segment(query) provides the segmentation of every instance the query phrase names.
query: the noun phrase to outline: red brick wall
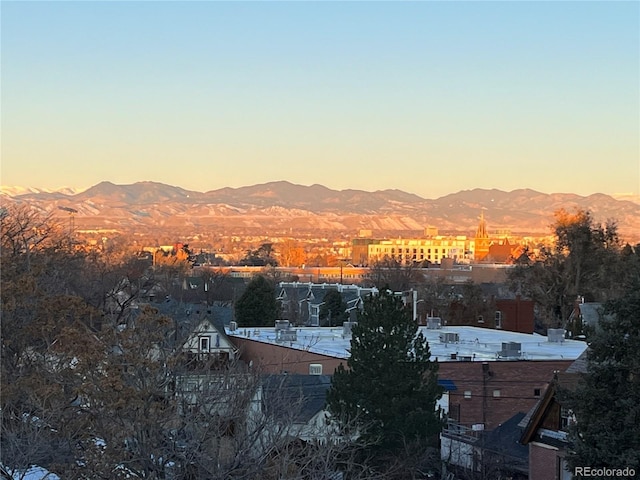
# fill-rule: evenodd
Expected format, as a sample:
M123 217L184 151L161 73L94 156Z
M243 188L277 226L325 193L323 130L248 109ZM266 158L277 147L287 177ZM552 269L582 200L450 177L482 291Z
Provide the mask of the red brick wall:
M254 365L259 366L266 373L280 373L285 371L289 373L309 374L309 364L319 364L323 365L322 373L332 375L339 364L342 363L346 366L347 360L296 349L278 345L270 344L246 338L236 337L231 337L232 342L240 349L240 358L248 365L252 360Z
M529 480L557 480L557 452L558 451L530 443L529 446Z
M530 300L524 300L519 297L515 299L496 299L496 310L502 311L502 329L512 331L530 334L534 332L534 303Z
M560 361L501 361L487 362L488 370L486 376L483 370L483 362L440 362L439 367L439 378L454 380L457 390L449 392L449 406L458 404L460 413L459 422L466 425L477 423L484 423L486 429L492 429L519 412L527 413L535 404L539 398L534 395L534 390L539 389L542 395L555 370L565 371L572 362L568 360ZM471 391L471 398L464 398L464 391ZM499 390L499 396L494 396L494 390Z
M457 390L449 392L449 405L460 405L460 415L459 422L468 426L478 423L484 423L486 429L492 429L519 412L527 413L535 404L539 398L534 395L534 389L539 389L541 396L556 370L564 371L573 362L569 360L560 361L499 361L487 362L488 372L485 378L482 362L465 362L461 361L443 362L439 363L439 378L451 380L455 383ZM277 345L265 343L246 338L232 337L232 341L240 350L240 358L247 363L253 361L253 365L260 366L267 373L279 373L285 371L290 373L309 374L309 364L323 364L323 374L332 374L340 363L346 364L347 360ZM471 399L464 398L464 391L471 391ZM500 390L500 397L494 397L494 390Z

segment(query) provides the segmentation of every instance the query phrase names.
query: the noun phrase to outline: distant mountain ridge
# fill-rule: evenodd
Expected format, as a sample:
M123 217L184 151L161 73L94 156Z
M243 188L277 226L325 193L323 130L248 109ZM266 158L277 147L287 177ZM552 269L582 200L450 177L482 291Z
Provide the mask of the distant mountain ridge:
M546 234L553 219L553 213L561 208L570 211L578 208L591 211L596 221L616 220L622 237L631 241L640 241L640 204L601 194L582 196L568 193L546 194L528 189L520 189L509 192L493 189L464 190L435 199L428 199L399 190L385 190L370 192L359 190L333 190L321 185L303 186L284 181L234 188L227 187L202 193L155 182L141 182L125 185L103 182L77 194L73 190L53 192L15 189L15 194L3 186L3 202L26 202L45 212L59 212L59 206L75 208L78 212L75 219L77 228L112 228L127 229L143 226L165 228L205 229L216 228L270 232L281 231L337 231L355 234L361 229L369 229L380 236L403 231L421 231L427 226L435 226L443 233L474 234L482 210L490 231L510 230L515 234Z

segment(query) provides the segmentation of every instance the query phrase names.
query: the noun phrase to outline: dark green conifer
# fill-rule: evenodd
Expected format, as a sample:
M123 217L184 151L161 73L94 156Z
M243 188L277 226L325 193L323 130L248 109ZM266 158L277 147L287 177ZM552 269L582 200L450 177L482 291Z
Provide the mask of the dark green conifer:
M244 327L249 326L253 327L258 326L272 326L274 325L280 311L278 303L275 297L275 289L272 283L268 279L261 275L256 275L249 283L246 289L237 301L235 305L235 316L238 326Z
M411 310L405 306L401 299L385 289L379 295L368 297L352 331L351 354L347 363L348 369L341 364L335 372L327 399L329 410L345 425L357 425L360 434L383 449L391 450L416 441L429 443L436 439L441 426L440 416L435 404L443 392L437 381L438 364L430 360L429 346L412 317Z

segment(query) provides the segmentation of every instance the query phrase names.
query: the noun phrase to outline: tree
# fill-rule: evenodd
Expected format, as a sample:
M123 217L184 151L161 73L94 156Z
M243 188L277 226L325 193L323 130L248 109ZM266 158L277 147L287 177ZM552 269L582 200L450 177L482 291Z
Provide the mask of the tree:
M358 317L358 324L352 328L351 355L347 362L348 370L342 363L335 371L327 398L329 410L341 422L356 422L360 430L359 434L375 443L380 452L395 454L408 445L430 446L435 444L441 425L440 416L435 404L443 391L437 383L438 364L430 360L429 345L413 320L411 309L406 307L401 299L384 288L379 295L366 297L363 310Z
M320 307L319 315L319 319L322 326L342 326L343 322L348 320L348 315L346 311L347 307L346 303L343 298L341 293L337 290L332 289L327 292L324 297L323 302Z
M280 310L278 303L275 296L275 289L272 283L268 281L263 275L257 275L250 281L242 295L237 301L235 305L235 317L239 326L273 326L279 314Z
M304 264L306 259L306 255L304 249L296 243L295 239L285 239L279 247L280 253L280 261L281 265L287 267L294 266L298 267Z
M387 257L376 262L371 266L369 276L369 283L380 289L385 287L390 288L395 291L404 291L424 282L424 277L420 271L418 265L413 263L404 264L396 259Z
M273 256L273 245L270 243L264 243L256 250L248 250L245 257L239 261L239 265L246 266L278 266L278 262Z
M640 472L640 436L638 432L640 425L640 271L635 270L634 276L626 284L626 293L618 299L607 302L604 313L608 317L600 319L600 325L590 342L587 361L587 372L581 380L576 391L568 394L568 404L573 410L576 420L570 431L571 451L568 457L569 467L584 466L617 468L628 467Z
M589 211L579 210L572 214L560 209L555 214L555 222L552 226L555 237L555 244L551 247L543 247L537 256L523 255L516 261L516 266L508 274L508 283L513 292L527 296L535 302L537 316L544 327L566 327L577 297L584 297L587 301L602 302L619 295L620 276L625 274L620 265L621 246L617 234L617 227L614 221L610 221L603 225L596 225Z

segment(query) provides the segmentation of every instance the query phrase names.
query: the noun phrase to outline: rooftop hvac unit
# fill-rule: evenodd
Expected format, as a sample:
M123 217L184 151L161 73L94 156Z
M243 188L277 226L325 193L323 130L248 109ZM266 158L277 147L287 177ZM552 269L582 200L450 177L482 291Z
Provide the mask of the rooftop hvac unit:
M448 332L446 333L441 333L440 336L440 342L448 344L449 343L458 343L459 341L459 334L457 333Z
M343 322L343 335L342 333L343 338L351 336L352 332L352 327L358 323L356 322Z
M309 375L322 375L322 364L310 364L309 367Z
M427 329L441 329L442 327L442 321L440 317L427 317Z
M235 321L231 321L229 324L229 330L233 332L237 330L237 322Z
M565 331L564 329L548 329L547 333L548 341L548 342L555 343L559 343L564 341Z
M290 324L289 320L276 320L275 325L275 329L277 333L280 330L285 330L290 328Z
M297 330L293 329L281 329L276 331L276 342L292 342L297 341Z
M517 342L502 342L502 349L498 356L502 357L515 358L520 357L522 352L521 343Z

